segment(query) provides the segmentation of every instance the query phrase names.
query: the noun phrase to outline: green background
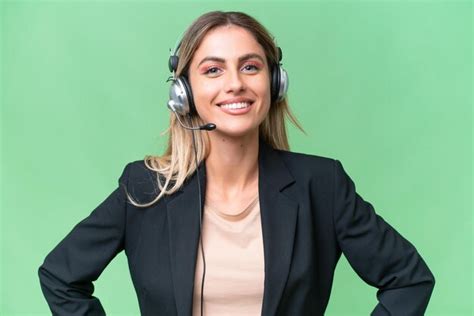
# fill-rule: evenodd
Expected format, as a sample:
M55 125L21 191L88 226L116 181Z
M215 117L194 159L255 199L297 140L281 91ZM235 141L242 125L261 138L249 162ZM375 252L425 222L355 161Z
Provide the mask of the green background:
M3 1L1 5L1 212L1 315L46 315L50 313L39 286L37 270L46 255L67 233L114 189L125 164L149 154L162 154L166 138L159 134L166 129L170 113L166 107L169 73L167 69L168 50L173 47L185 28L201 13L215 9L244 11L259 19L275 36L284 53L283 61L290 77L289 99L292 108L306 130L306 136L291 126L290 133L292 150L339 159L357 186L358 192L374 205L377 212L415 245L436 277L436 286L426 315L472 315L472 241L472 3L468 1L260 1L199 2L105 1ZM337 269L327 315L368 315L376 304L375 289L365 284L342 257ZM109 315L138 315L139 311L125 256L122 252L113 260L96 283L96 294Z

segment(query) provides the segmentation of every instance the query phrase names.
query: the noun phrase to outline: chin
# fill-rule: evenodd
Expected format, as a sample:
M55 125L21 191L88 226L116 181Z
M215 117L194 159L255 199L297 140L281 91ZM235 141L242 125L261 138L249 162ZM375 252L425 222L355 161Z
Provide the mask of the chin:
M232 137L241 137L250 136L255 134L258 133L258 126L256 127L251 126L253 127L244 128L240 125L233 128L224 124L223 123L224 128L219 128L219 126L216 122L217 127L216 131L223 136Z

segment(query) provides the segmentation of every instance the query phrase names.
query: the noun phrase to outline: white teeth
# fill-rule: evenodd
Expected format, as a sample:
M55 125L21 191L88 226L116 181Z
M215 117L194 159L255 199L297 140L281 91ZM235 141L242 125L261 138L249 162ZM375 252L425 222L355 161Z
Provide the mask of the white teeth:
M247 102L240 102L238 103L234 103L224 104L220 106L227 109L240 109L245 108L251 105Z

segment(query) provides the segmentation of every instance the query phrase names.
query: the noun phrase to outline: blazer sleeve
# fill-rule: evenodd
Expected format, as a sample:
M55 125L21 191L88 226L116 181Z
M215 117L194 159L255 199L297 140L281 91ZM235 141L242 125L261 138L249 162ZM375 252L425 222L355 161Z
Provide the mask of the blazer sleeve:
M391 226L375 213L373 206L361 198L356 192L354 183L345 172L340 162L335 159L335 170L334 223L338 242L343 253L354 270L367 283L378 288L377 295L378 303L371 315L379 316L386 315L395 315L406 316L423 315L428 304L435 282L433 275L413 245L403 237Z
M100 274L113 258L123 249L125 228L126 210L126 198L123 188L119 187L114 191L86 218L76 225L68 235L48 254L38 271L42 291L53 315L106 315L98 298L92 296L94 289L93 281L96 281ZM119 185L127 185L129 164L125 168L119 180Z

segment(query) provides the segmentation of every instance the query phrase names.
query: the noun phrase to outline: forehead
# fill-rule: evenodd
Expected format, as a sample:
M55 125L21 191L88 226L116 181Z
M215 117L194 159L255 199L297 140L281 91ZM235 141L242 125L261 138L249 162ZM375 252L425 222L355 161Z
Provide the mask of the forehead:
M199 62L203 57L211 56L220 57L226 59L238 59L240 56L251 53L255 53L260 55L265 59L265 53L262 46L258 43L253 34L244 28L233 25L227 25L218 27L208 32L204 37L194 55L192 63Z

